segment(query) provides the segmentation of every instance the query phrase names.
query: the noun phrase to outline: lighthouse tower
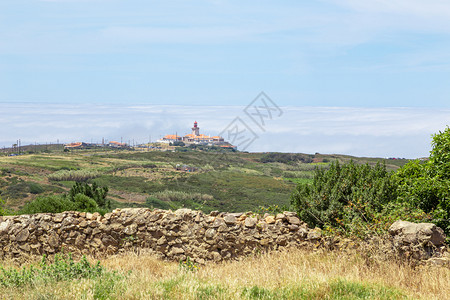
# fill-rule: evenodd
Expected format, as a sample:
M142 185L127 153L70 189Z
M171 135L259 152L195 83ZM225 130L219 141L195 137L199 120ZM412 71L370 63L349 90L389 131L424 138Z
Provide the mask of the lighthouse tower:
M196 136L197 136L201 135L199 133L199 129L201 129L197 126L197 122L195 120L194 125L194 127L192 129L192 134Z

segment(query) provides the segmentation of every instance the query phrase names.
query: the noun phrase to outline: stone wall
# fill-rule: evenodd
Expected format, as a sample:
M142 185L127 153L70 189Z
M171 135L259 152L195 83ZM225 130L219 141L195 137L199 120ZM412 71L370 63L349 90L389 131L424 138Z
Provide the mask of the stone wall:
M21 257L31 255L53 254L62 251L77 254L105 255L119 253L128 249L147 249L154 252L163 259L176 260L183 260L189 257L200 264L208 260L218 261L235 258L257 252L291 246L306 246L317 242L321 239L319 231L311 229L292 212L274 215L256 216L249 213L223 213L213 212L207 215L199 211L181 209L174 212L155 209L136 208L134 209L118 209L103 216L97 213L69 212L54 214L41 214L0 217L0 258L11 257Z

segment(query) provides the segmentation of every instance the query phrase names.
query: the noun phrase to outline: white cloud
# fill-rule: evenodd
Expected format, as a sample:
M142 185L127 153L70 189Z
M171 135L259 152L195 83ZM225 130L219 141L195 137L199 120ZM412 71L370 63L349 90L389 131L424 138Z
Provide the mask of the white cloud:
M147 142L150 136L155 140L166 134L176 133L183 135L190 132L193 121L197 119L202 133L215 135L223 131L235 117L240 116L259 137L249 146L248 151L272 151L314 153L338 153L362 156L385 157L389 156L404 157L419 157L428 155L430 149L431 135L445 128L450 117L450 109L396 108L308 107L283 107L284 114L278 119L268 120L264 132L250 121L243 111L243 107L235 106L179 106L131 105L75 105L53 104L24 104L0 103L0 108L4 116L0 121L0 145L9 146L20 138L23 143L52 143L58 139L62 142L85 141L100 142L102 139Z

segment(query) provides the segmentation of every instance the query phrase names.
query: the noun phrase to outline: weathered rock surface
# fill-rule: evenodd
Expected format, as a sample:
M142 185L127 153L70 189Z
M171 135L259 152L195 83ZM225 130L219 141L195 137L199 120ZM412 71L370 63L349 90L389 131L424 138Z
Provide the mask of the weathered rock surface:
M105 215L71 211L57 214L42 214L0 217L0 257L19 257L24 254L31 255L53 254L62 251L81 254L106 255L118 253L127 249L139 248L153 250L163 258L171 260L179 260L188 257L197 262L203 263L208 260L219 261L227 259L235 259L240 256L281 247L304 245L310 229L293 214L286 212L277 218L273 216L260 217L250 213L242 214L213 212L207 215L199 211L184 209L175 211L153 210L142 208L118 209Z
M63 251L75 254L110 255L133 249L147 249L156 253L159 257L170 260L182 260L189 257L198 263L235 259L241 256L288 247L319 247L325 240L320 229L311 229L292 212L283 212L283 214L258 216L251 213L225 213L213 212L207 215L199 211L184 209L174 211L154 210L143 208L118 209L105 215L71 211L57 214L42 214L0 217L0 258L48 254L53 254ZM393 224L390 229L393 245L405 254L417 259L426 259L440 257L433 254L443 247L445 237L441 229L431 224L416 224L400 221ZM445 264L442 259L434 259L433 264Z
M445 235L442 229L431 223L414 223L400 220L395 222L390 226L389 231L393 239L393 247L403 256L416 259L427 259L436 255L442 252L444 248Z

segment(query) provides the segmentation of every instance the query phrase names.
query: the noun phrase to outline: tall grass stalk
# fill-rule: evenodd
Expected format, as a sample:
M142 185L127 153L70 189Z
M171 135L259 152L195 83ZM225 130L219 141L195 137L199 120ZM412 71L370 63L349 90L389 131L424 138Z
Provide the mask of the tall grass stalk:
M0 288L1 295L6 299L182 299L195 299L446 299L450 293L450 272L449 268L429 267L413 267L392 261L381 260L367 260L367 255L354 251L345 252L313 251L298 249L276 252L248 257L238 261L201 265L196 272L187 272L179 268L179 263L162 261L150 254L131 252L103 259L99 262L108 272L115 271L123 276L109 277L105 275L97 278L83 278L79 280L51 282L45 284L39 281L33 286L26 286L18 288Z
M48 179L50 180L57 181L75 181L80 182L85 181L89 179L95 178L101 175L99 172L92 170L62 170L58 171L48 175Z

